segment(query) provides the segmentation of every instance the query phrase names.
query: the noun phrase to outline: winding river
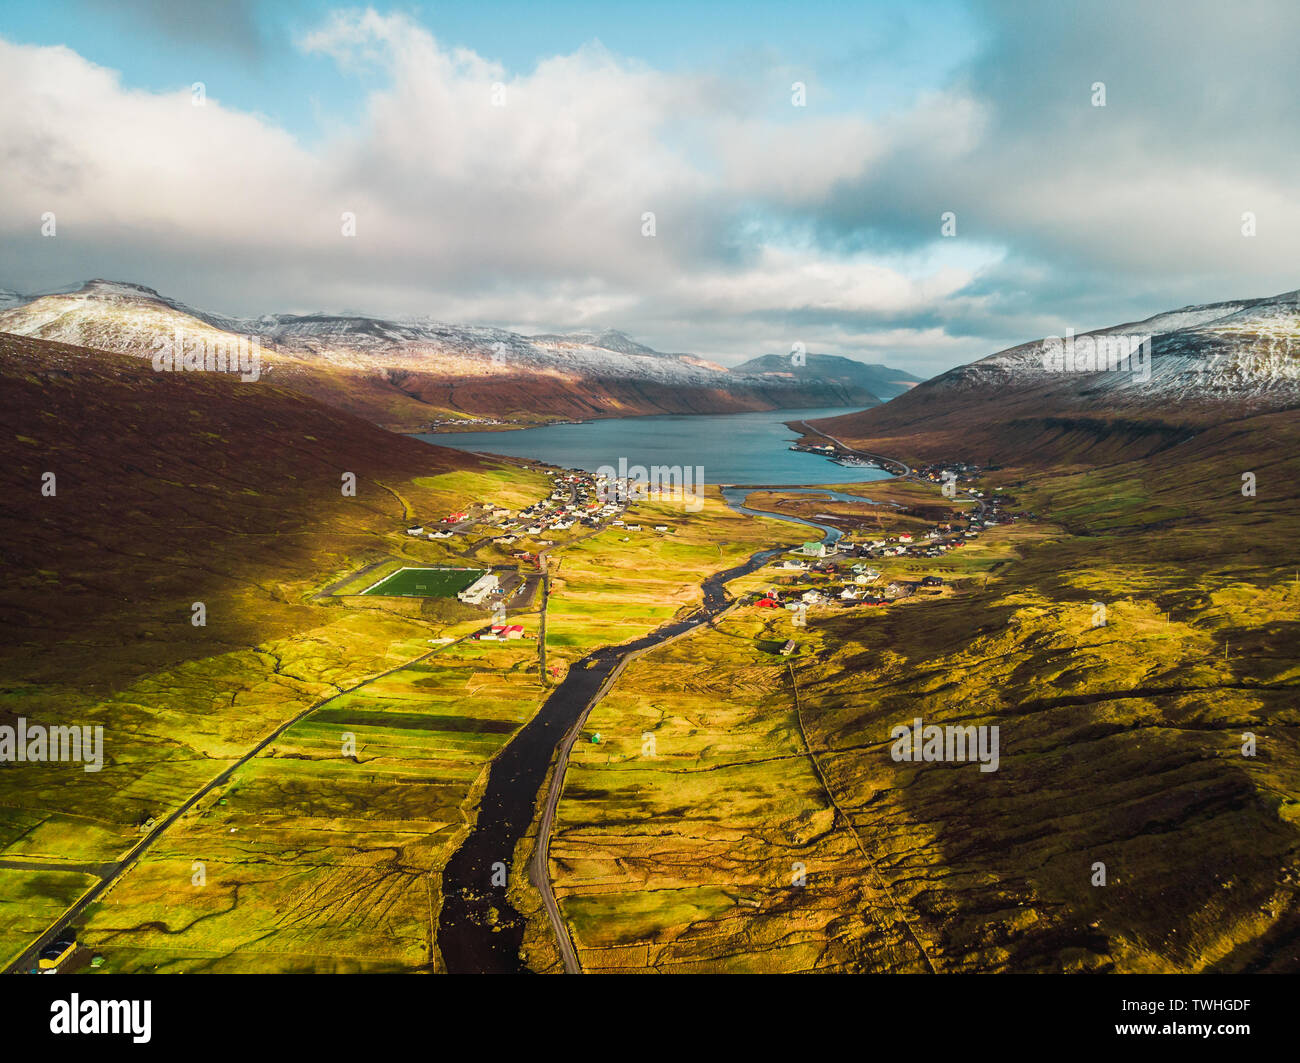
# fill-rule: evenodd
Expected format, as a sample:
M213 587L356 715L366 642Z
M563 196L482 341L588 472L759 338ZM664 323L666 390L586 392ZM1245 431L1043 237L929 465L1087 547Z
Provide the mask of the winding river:
M518 956L526 923L508 901L502 868L510 868L515 848L533 821L538 797L557 747L587 708L603 684L624 658L659 644L710 620L732 604L723 586L731 580L757 570L781 549L768 549L755 554L740 565L712 575L702 583L703 603L688 616L665 624L638 640L597 650L572 665L565 677L537 713L492 760L476 823L444 868L438 943L449 973L524 973L527 969Z
M684 618L668 622L638 640L599 649L575 663L536 713L491 762L476 821L444 869L437 941L449 973L524 973L528 968L520 956L526 921L508 900L505 882L517 846L535 820L540 794L556 754L603 686L629 657L661 644L716 617L731 604L724 584L759 568L783 550L769 549L754 554L744 563L711 576L702 582L703 603ZM779 456L780 466L770 467L729 454L713 465L750 483L788 476L791 461L799 460L801 472L818 482L887 478L888 471L837 467L818 457L787 451L789 430L769 415L743 422L761 436L736 449L750 455ZM840 539L840 529L803 518L745 507L745 497L756 488L727 485L721 490L728 505L741 513L769 516L819 529L827 545ZM861 496L823 488L781 487L782 493L807 493L844 501L871 501ZM487 448L505 452L504 441L522 445L527 432L496 434ZM587 468L595 459L590 452L567 453L565 464ZM662 461L657 448L648 445L644 457L634 448L638 460ZM743 418L739 415L728 424L733 442ZM660 429L653 418L641 418L637 427ZM596 422L598 432L612 432L611 422ZM429 439L443 445L455 437L440 436ZM619 439L623 454L629 441L624 432ZM553 920L559 918L548 894ZM691 461L699 451L688 449ZM458 440L461 445L480 441Z

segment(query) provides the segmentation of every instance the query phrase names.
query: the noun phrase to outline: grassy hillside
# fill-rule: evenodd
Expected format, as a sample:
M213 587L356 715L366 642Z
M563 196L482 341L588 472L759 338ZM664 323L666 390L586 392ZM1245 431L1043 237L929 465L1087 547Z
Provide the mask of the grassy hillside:
M447 546L406 536L405 527L481 499L536 500L550 491L545 477L402 438L267 382L247 383L214 374L157 374L145 361L37 341L0 336L0 418L4 435L3 588L0 592L0 722L104 726L104 768L86 773L78 762L0 765L0 868L14 887L0 903L0 953L15 951L138 841L149 822L161 820L281 725L343 690L431 651L430 638L459 633L453 617L430 601L321 597L324 587L384 557L425 564L456 562ZM291 729L283 738L300 775L323 771L315 793L328 802L351 802L359 817L394 818L390 773L341 756L313 769L294 752L308 738ZM466 765L495 748L431 728L422 747L406 769L443 795L425 818L440 819L464 799ZM153 856L117 884L109 900L139 911L139 882L159 884ZM351 821L339 827L341 848L367 852L359 837L376 829ZM535 673L509 696L515 717L529 712L525 686L541 690ZM220 863L229 852L195 845L191 859ZM271 799L284 804L288 790L309 793L310 782L289 780ZM199 831L222 793L192 812ZM334 728L365 734L360 722L335 719ZM356 475L356 496L342 494L344 472ZM54 495L42 496L42 473L54 472ZM319 886L304 869L298 882L305 895ZM207 610L203 626L193 625L195 602ZM184 908L170 892L165 899L181 919ZM233 936L217 949L221 956L237 947ZM417 952L376 962L408 963Z
M593 970L1263 971L1300 969L1300 556L1296 524L1300 431L1284 412L1224 423L1151 457L1076 471L1030 449L986 479L1047 519L1038 525L1000 525L958 554L910 565L946 576L955 593L881 610L812 609L805 629L767 611L749 610L638 661L589 718L606 742L576 747L551 851L558 892L584 966ZM891 727L920 717L927 723L999 726L1002 760L994 773L969 763L907 763L891 758ZM917 434L853 440L872 450L944 461L948 438ZM1242 472L1254 471L1259 493L1242 496ZM784 660L774 650L792 636L801 648ZM1097 863L1106 865L1106 885L1094 885Z

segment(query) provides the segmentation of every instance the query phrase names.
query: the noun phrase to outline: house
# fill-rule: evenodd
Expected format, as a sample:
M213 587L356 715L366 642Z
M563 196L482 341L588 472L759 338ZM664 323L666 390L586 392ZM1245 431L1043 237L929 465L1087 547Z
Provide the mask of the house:
M912 534L908 533L903 533L898 537L899 543L910 543L914 540Z
M780 653L783 656L789 656L797 651L798 647L796 643L793 639L789 639L781 648Z
M825 544L819 541L814 542L806 542L798 548L798 552L808 556L819 557L817 558L825 557L827 552Z
M485 572L466 588L457 593L457 598L466 604L479 605L491 594L499 593L500 589L499 580L495 573Z
M491 633L499 639L519 639L523 637L523 626L520 624L493 624L490 629Z
M453 537L454 533L450 531L437 531L428 533L427 538L436 540L449 538Z
M934 576L926 576L921 581L921 586L932 587L938 587L943 585L944 581L942 577Z
M662 525L655 525L653 529L657 532L667 532L670 530L668 526L660 524Z
M408 528L406 532L408 535L417 536L423 533L424 530L422 526L413 526Z
M859 593L858 591L851 587L844 587L839 596L841 600L857 600Z
M42 971L55 970L76 951L77 945L74 937L67 932L40 952L38 959L38 966Z
M780 606L780 602L775 598L771 591L767 596L759 598L755 604L757 607L776 608Z
M819 591L810 589L801 595L801 601L808 604L818 604L824 601L823 595Z

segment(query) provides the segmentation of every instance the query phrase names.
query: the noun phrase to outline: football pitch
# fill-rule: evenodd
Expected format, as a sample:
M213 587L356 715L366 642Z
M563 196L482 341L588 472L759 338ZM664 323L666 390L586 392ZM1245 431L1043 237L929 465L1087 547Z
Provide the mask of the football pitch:
M484 574L486 570L453 568L414 568L408 567L397 570L360 593L368 595L448 598L454 596Z

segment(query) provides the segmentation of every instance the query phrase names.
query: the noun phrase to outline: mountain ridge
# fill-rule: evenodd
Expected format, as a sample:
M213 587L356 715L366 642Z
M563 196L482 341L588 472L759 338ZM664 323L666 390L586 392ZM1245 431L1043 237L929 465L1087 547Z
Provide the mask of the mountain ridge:
M198 309L139 284L95 278L72 290L25 297L0 309L0 332L149 357L181 330L187 343L230 343L240 337L256 337L282 382L400 431L419 431L461 420L504 419L514 423L647 413L696 413L879 404L879 396L851 374L825 378L732 370L694 355L658 352L615 329L531 336L493 327L457 325L425 318L396 320L347 314L271 314L239 319Z
M1300 406L1300 302L1295 291L1274 296L1187 306L1136 321L1061 337L1045 337L1010 347L936 376L881 407L814 423L823 431L872 450L915 458L931 456L949 459L1019 461L1031 454L1045 460L1109 461L1174 446L1192 433L1241 417Z

